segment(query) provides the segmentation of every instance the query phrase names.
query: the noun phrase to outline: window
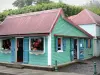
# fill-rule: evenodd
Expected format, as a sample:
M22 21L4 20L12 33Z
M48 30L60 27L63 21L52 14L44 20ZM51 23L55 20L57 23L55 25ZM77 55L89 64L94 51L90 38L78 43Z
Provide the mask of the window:
M86 48L91 48L91 39L86 39Z
M35 37L30 39L31 45L31 51L44 51L44 39L40 37Z
M3 42L2 47L4 50L10 50L10 48L11 44L10 39L5 39L7 40L2 40L2 44Z
M11 53L11 43L10 39L0 39L0 52L5 53Z
M63 51L62 44L62 38L60 37L58 38L57 39L57 50L58 52L62 52Z

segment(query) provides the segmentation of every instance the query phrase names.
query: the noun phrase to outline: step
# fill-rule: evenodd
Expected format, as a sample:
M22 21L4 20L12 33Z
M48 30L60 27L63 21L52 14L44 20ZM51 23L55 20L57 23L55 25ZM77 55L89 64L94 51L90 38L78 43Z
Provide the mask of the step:
M16 68L21 69L25 67L19 63L15 63L13 64L7 64L6 67L12 68Z

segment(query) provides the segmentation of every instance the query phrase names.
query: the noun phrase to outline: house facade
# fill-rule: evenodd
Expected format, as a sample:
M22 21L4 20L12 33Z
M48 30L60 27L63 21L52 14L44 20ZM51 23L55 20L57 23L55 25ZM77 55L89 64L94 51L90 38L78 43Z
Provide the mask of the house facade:
M53 9L51 10L47 10L38 12L23 14L11 16L8 16L0 26L0 62L9 63L14 63L19 62L23 64L28 64L38 66L51 66L55 65L55 61L57 61L59 65L71 62L75 60L82 60L87 59L93 57L93 37L88 33L80 27L75 25L73 22L65 18L62 9Z
M79 13L79 14L69 17L70 20L74 22L74 23L78 25L86 31L91 34L94 38L94 46L93 44L94 48L93 51L94 49L93 53L95 53L92 55L96 56L100 56L100 16L86 9L84 9L84 10Z

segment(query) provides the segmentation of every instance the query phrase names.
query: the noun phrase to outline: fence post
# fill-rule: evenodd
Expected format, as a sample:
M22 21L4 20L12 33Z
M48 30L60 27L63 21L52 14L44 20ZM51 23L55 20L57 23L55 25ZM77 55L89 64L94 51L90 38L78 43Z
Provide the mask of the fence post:
M94 62L94 74L92 75L97 75L96 64L96 62Z
M55 62L55 72L58 72L57 60Z

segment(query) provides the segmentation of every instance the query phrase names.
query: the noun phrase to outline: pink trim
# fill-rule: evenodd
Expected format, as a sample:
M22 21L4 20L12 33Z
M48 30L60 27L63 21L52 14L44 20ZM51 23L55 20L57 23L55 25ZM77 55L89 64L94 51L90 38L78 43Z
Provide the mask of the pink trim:
M58 18L59 18L61 14L62 8L59 8L59 11L56 17L56 18L53 23L50 29L50 31L51 33L53 29L58 20Z

